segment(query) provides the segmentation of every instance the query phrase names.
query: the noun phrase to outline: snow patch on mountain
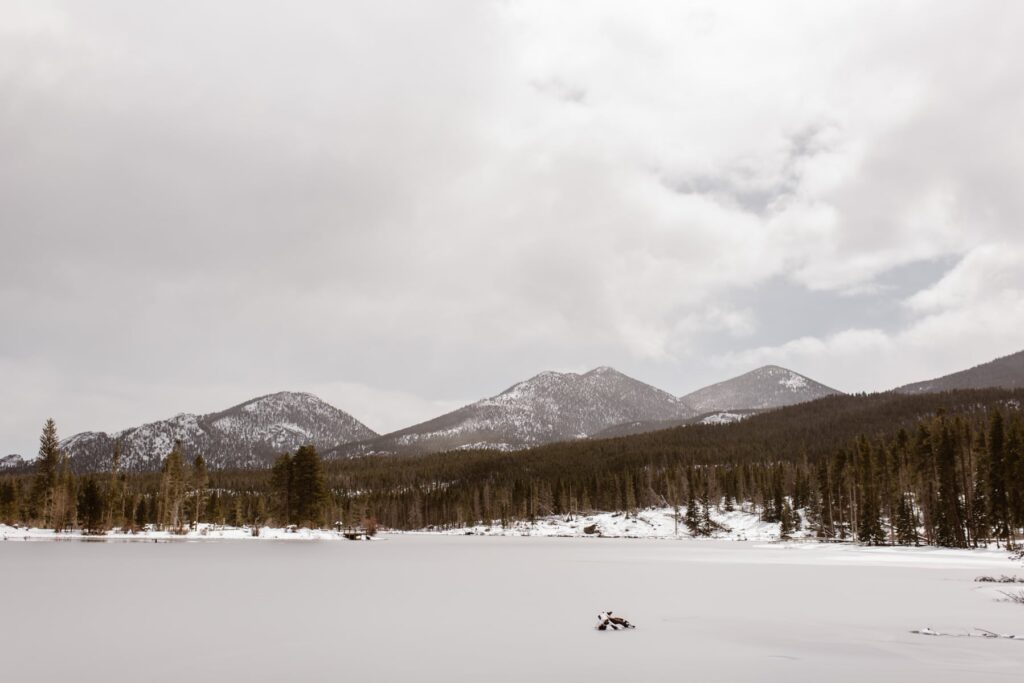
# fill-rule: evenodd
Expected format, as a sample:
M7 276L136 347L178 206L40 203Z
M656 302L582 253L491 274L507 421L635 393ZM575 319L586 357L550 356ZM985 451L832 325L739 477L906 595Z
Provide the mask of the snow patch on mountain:
M750 415L731 412L719 412L705 416L699 420L699 424L710 425L717 425L728 424L740 421Z
M807 379L802 376L795 373L790 373L790 374L779 379L779 384L791 390L799 390L807 387Z
M377 435L350 415L308 393L281 392L250 400L221 412L205 415L182 413L169 419L150 423L111 434L100 432L86 432L67 438L60 444L78 470L94 470L108 469L115 442L121 443L123 467L132 470L156 469L179 439L187 457L202 454L212 467L264 466L279 453L293 450L303 444L312 443L324 451L339 444L371 438Z
M699 413L736 410L761 410L786 406L818 399L830 395L841 393L791 370L777 366L769 365L731 379L705 387L682 397L682 399Z
M629 377L609 367L602 366L585 373L547 371L513 385L504 391L429 421L374 439L367 443L338 449L341 454L430 452L474 448L513 450L559 441L587 438L614 425L637 421L663 421L691 417L694 413L686 403L668 393Z
M21 455L17 454L11 454L6 456L0 457L0 470L5 469L9 469L23 466L25 462Z

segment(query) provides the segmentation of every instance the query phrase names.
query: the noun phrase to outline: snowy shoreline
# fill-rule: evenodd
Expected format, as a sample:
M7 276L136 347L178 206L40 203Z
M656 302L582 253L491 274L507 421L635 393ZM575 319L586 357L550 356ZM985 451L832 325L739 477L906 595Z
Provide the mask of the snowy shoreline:
M520 536L694 540L714 539L721 540L770 542L780 540L778 523L761 521L757 514L737 510L728 512L713 510L710 517L718 527L712 534L695 538L687 531L680 511L678 526L672 508L651 508L628 514L621 512L604 512L566 516L550 516L532 521L516 521L503 526L498 522L451 528L426 528L408 531L381 529L381 535L431 534L479 536ZM104 534L88 535L78 530L61 532L33 527L16 527L0 524L0 540L108 540L131 541L162 540L346 540L343 532L326 529L259 527L257 536L249 526L235 527L202 523L196 528L180 535L164 530L149 529L133 532L126 532L115 529ZM810 540L813 533L803 528L790 535L789 540Z
M0 524L0 541L71 541L94 542L116 541L135 542L155 541L164 542L186 541L249 540L255 541L266 540L347 540L342 532L320 529L293 529L266 527L258 528L259 535L254 535L252 527L234 527L206 524L201 524L197 530L191 530L183 534L177 534L164 530L145 530L137 532L126 532L118 530L109 531L102 534L86 534L79 530L56 532L51 529L44 529L32 527L16 527Z
M816 538L799 512L800 528L782 540L778 523L762 521L757 514L741 510L723 511L712 509L709 514L717 529L707 536L692 536L684 525L680 512L678 528L673 508L649 508L632 514L607 512L568 516L551 516L531 522L519 521L503 526L498 523L445 529L429 528L414 530L380 529L376 539L405 536L463 536L662 540L682 542L720 541L761 544L780 549L804 549L834 547L873 550L876 556L889 552L893 558L910 554L938 556L953 554L962 557L1008 558L1008 551L1002 548L955 549L926 546L864 546L853 541L824 541ZM254 535L254 528L204 524L183 534L148 529L136 532L110 531L100 535L87 535L78 530L57 533L50 529L19 527L0 524L0 541L161 542L200 541L328 541L349 540L345 532L327 529L260 527Z

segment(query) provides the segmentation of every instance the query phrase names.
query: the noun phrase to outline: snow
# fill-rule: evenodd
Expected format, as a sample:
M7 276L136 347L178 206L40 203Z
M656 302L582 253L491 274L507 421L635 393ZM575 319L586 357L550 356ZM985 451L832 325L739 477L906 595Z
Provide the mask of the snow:
M0 469L20 467L25 464L25 460L18 454L12 454L0 457Z
M4 611L18 618L0 620L4 679L18 682L140 680L151 682L372 680L376 681L587 681L734 680L803 682L924 681L933 682L1019 680L1022 644L1010 639L922 636L912 630L954 634L983 629L999 634L1020 634L1024 607L995 600L992 588L972 582L976 574L1021 571L1003 552L872 548L803 543L671 542L625 539L461 537L425 534L388 536L375 543L252 543L225 541L170 543L0 543ZM637 625L635 630L602 633L593 628L596 616L607 609ZM67 633L58 643L42 634Z
M503 450L526 447L559 440L582 439L614 426L638 420L662 420L680 418L693 414L687 405L670 394L627 377L606 365L582 374L547 371L514 385L498 395L478 401L393 438L396 447L406 447L424 444L439 450L479 446Z
M672 508L650 508L631 514L616 512L605 512L567 516L550 516L539 519L535 522L516 522L505 528L496 522L489 525L483 524L465 528L446 530L441 533L460 535L578 537L641 538L691 538L684 524L685 506L681 506L679 513L678 536ZM710 518L723 528L713 533L710 538L737 541L779 541L779 524L761 521L758 515L740 510L725 512L712 508ZM810 532L802 529L791 536L796 539L809 538ZM594 533L587 533L587 528L592 528Z
M60 446L73 457L85 459L85 466L103 471L107 466L114 437L122 440L123 466L128 469L141 469L159 464L170 451L177 439L182 441L186 455L203 454L209 465L217 467L245 466L261 462L267 463L281 453L311 442L321 449L331 448L339 444L367 439L377 435L349 415L308 393L281 392L251 400L218 413L203 416L183 412L169 419L146 424L109 435L101 432L84 432L65 439Z
M337 531L303 528L293 529L262 527L258 529L258 536L254 536L251 527L236 527L207 524L202 524L196 529L183 534L173 534L168 531L160 531L149 529L133 533L119 530L110 531L101 536L85 536L78 530L56 533L51 529L16 527L0 524L0 541L11 541L70 540L94 541L144 541L253 540L343 540L344 536Z
M779 380L780 384L793 391L806 388L808 386L806 378L795 373L790 372L788 375Z
M705 417L700 420L700 424L711 425L729 424L734 422L738 422L748 416L743 414L728 412L719 412Z
M413 531L382 530L382 534L392 536L413 535L608 538L645 539L703 542L715 541L752 542L770 545L764 547L791 549L797 548L806 553L828 547L860 550L856 544L821 544L807 527L803 510L796 511L801 526L786 539L797 543L780 543L779 523L762 521L758 515L742 508L728 511L712 507L710 517L718 528L708 536L692 536L685 526L686 506L680 506L678 528L675 522L673 509L669 507L642 509L630 514L619 512L602 512L564 516L547 516L531 522L517 521L503 527L499 522L447 529L430 528ZM182 535L151 529L132 533L113 530L102 536L84 536L78 531L55 533L50 529L15 527L0 524L0 540L150 540L215 540L219 539L272 540L321 540L344 539L343 534L330 530L290 529L260 527L258 536L253 536L251 528L204 524ZM881 547L871 549L872 562L905 562L908 549L901 547ZM917 562L941 561L960 552L950 548L911 549ZM993 550L999 558L1006 555L1000 551ZM443 489L448 483L439 483L436 488ZM987 557L982 553L971 557Z
M606 512L567 516L548 516L532 522L517 522L503 528L498 522L443 530L429 529L407 532L391 532L395 534L424 534L498 536L582 537L615 538L692 539L684 524L685 506L680 506L678 532L672 508L651 508L637 511L633 514ZM261 527L257 538L250 528L203 524L183 535L149 529L133 533L114 530L103 536L84 536L78 531L55 533L49 529L17 527L0 524L0 540L67 540L71 539L100 540L214 540L218 539L273 540L328 540L345 538L335 531L300 529L292 531L278 528ZM779 540L779 523L761 521L758 515L738 509L730 512L713 509L709 517L721 527L708 538L717 540L770 542ZM790 535L793 540L808 539L813 535L804 528ZM702 537L692 540L708 540Z
M699 389L682 397L683 401L687 402L697 411L701 413L723 410L760 410L780 407L817 399L837 392L806 377L783 367L768 365L731 379Z
M539 518L533 522L522 521L503 526L499 522L447 529L430 528L413 531L381 530L381 537L422 536L462 536L614 539L649 539L701 544L718 541L753 542L766 549L793 551L833 558L840 555L847 562L869 561L875 564L901 564L911 561L917 564L941 564L953 558L963 563L963 551L941 548L878 547L867 549L852 543L820 543L807 527L803 511L799 509L800 527L783 542L780 535L778 522L763 522L758 515L741 509L725 511L712 507L710 517L719 527L709 536L692 536L685 526L686 506L680 506L678 529L675 523L673 508L648 508L631 513L609 512ZM204 523L182 535L150 528L135 533L114 530L100 536L85 536L78 530L56 533L51 529L19 527L0 524L0 541L77 540L94 541L109 540L113 541L288 540L344 540L344 534L331 530L260 527L258 536L254 536L250 526L236 527ZM981 567L990 567L993 556L1003 562L1006 552L993 548L976 551L968 556ZM1005 588L1006 584L990 583L983 586ZM437 488L442 489L448 485L440 482Z

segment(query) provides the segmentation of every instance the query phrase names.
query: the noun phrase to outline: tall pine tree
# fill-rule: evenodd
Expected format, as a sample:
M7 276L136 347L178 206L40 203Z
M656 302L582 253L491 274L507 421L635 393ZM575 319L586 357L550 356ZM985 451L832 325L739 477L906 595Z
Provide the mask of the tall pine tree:
M989 426L988 443L988 470L987 474L989 491L988 500L988 519L995 537L1003 540L1011 546L1011 523L1007 485L1008 480L1006 444L1003 414L998 409L993 412Z
M60 455L59 442L55 421L50 417L45 423L39 441L38 458L36 462L36 470L31 499L35 513L44 527L50 527L54 525L54 506L58 481L58 470L60 463Z
M311 526L317 526L322 523L323 505L326 495L326 487L324 471L320 457L315 447L311 443L298 448L292 460L292 475L295 512L295 522Z
M948 421L942 415L938 428L938 441L935 451L935 456L938 479L937 511L935 523L936 531L935 544L950 547L967 547L964 529L964 515L956 469L956 445Z

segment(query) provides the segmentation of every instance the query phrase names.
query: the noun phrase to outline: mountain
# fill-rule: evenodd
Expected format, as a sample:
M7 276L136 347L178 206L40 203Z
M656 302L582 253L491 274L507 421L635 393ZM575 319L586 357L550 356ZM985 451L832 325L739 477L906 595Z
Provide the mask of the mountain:
M780 366L768 365L731 379L708 386L680 398L698 413L734 410L761 410L782 407L810 401L826 396L843 393Z
M960 389L1001 388L1011 389L1024 387L1024 350L968 369L930 380L904 385L893 390L899 393L928 393Z
M0 458L0 470L18 468L23 466L25 462L21 456L17 454L11 454Z
M266 466L279 453L292 450L303 444L312 443L323 451L343 443L373 438L375 433L350 415L307 393L281 392L253 399L220 412L203 415L183 413L171 418L114 433L86 432L74 435L61 442L61 447L70 457L74 468L80 471L95 471L108 469L115 441L121 440L123 467L132 470L156 469L179 438L187 458L202 454L211 468Z
M371 453L419 453L471 448L514 450L551 442L586 438L612 426L627 422L677 420L692 416L693 412L685 403L668 393L629 377L611 368L600 367L583 374L546 372L514 385L498 395L476 402L434 419L362 443L342 446L332 454L341 456Z

